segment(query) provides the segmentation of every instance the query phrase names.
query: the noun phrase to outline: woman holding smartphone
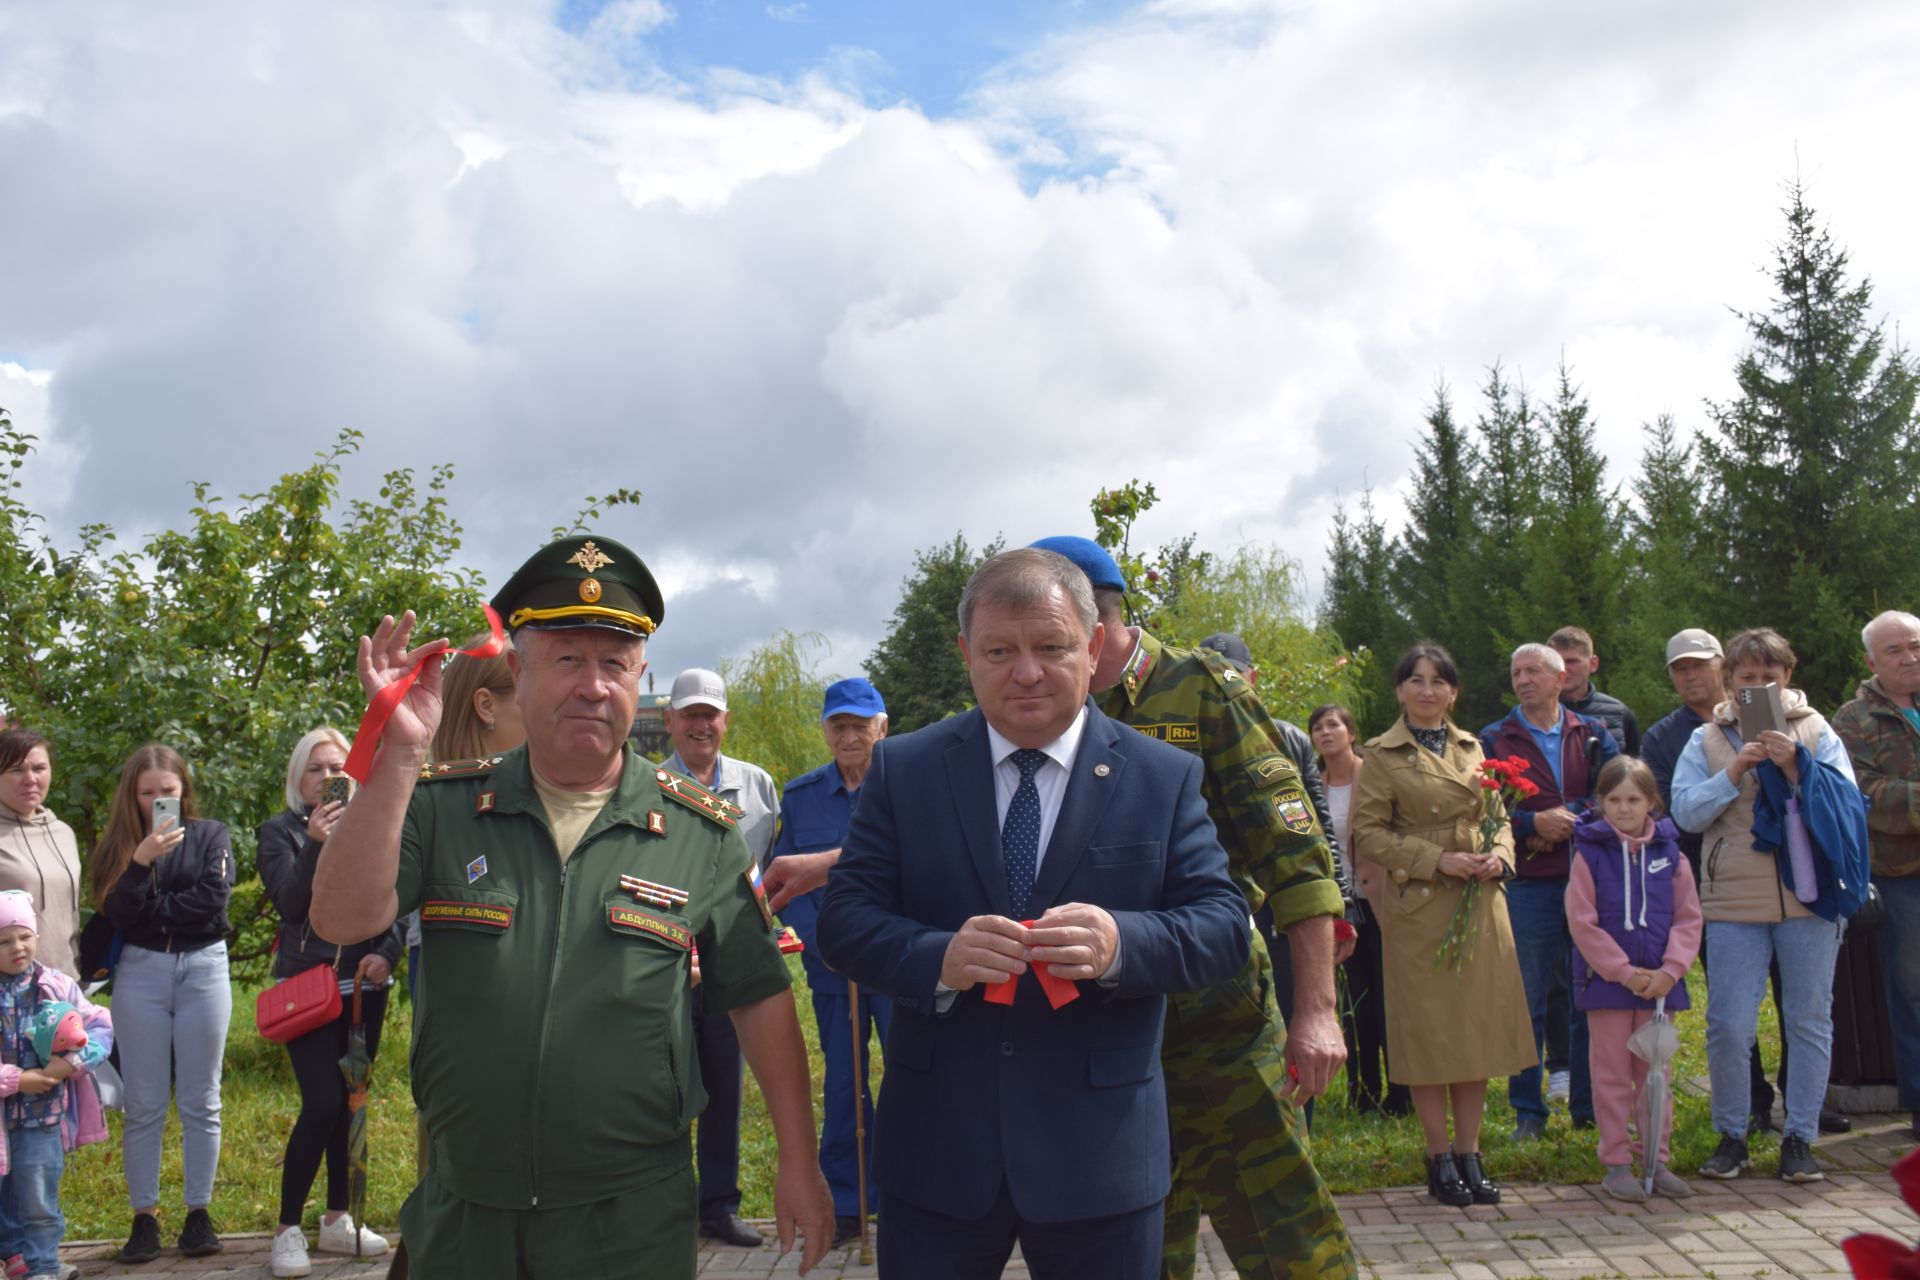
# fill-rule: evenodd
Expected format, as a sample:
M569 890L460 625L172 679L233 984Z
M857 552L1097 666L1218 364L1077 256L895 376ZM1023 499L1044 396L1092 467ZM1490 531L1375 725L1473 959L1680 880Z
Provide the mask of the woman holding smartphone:
M208 1213L220 1152L221 1069L231 1007L226 938L230 928L226 913L235 873L226 825L196 816L187 762L170 747L151 743L136 750L124 764L103 837L91 858L92 895L97 906L123 938L112 1007L125 1087L123 1167L133 1214L132 1230L118 1260L135 1264L153 1259L161 1251L158 1215L160 1152L169 1093L178 1105L183 1135L184 1196L187 1212L176 1243L186 1257L210 1256L223 1248Z
M346 947L328 943L314 934L308 919L315 869L327 840L346 808L348 742L337 730L323 726L306 733L293 748L286 775L287 810L266 821L258 830L258 863L262 884L281 918L273 974L276 980L291 978L322 964L331 968L344 997L350 997L356 974L362 981L362 1008L370 1059L377 1051L392 978L405 935L398 922L377 938ZM271 1250L270 1266L273 1277L304 1277L312 1271L302 1227L305 1204L324 1155L327 1172L326 1210L319 1223L318 1248L329 1252L377 1256L388 1251L388 1241L348 1216L348 1111L346 1083L338 1064L346 1052L351 1015L350 998L338 1018L289 1042L286 1046L301 1095L301 1108L289 1137L282 1166L280 1222Z

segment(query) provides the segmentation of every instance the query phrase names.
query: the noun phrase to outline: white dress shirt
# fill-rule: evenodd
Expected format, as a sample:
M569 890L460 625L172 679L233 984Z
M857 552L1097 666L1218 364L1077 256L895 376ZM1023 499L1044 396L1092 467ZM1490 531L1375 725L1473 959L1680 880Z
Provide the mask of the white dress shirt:
M1036 880L1064 799L1064 795L1085 727L1088 710L1085 706L1059 737L1040 749L1047 757L1034 774L1041 814L1035 869ZM996 805L996 831L1004 828L1008 811L1020 784L1020 768L1011 758L1019 748L989 723L987 727L993 771Z
M1041 823L1035 869L1036 879L1057 819L1085 727L1088 710L1085 706L1059 738L1039 749L1049 758L1036 771L1034 780L1041 808ZM1020 769L1010 758L1019 748L988 723L987 727L996 799L996 831L1005 824L1007 812L1020 783ZM1119 980L1121 959L1118 938L1112 962L1098 980L1101 986L1114 986ZM936 1010L943 1013L950 1007L957 993L942 982L936 981Z

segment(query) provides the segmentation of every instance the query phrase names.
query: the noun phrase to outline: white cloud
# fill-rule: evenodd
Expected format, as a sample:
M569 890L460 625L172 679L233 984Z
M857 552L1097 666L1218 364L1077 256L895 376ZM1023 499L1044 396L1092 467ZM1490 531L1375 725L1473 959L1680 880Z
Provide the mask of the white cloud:
M1141 535L1272 539L1317 562L1334 500L1370 481L1393 512L1425 400L1443 376L1468 417L1483 365L1497 357L1544 389L1563 350L1589 395L1615 464L1631 465L1641 422L1666 409L1697 425L1702 396L1724 396L1743 332L1726 307L1764 305L1782 181L1802 165L1819 207L1896 318L1920 306L1920 271L1905 248L1914 178L1895 164L1920 98L1901 51L1915 47L1920 11L1899 3L1622 5L1584 12L1507 0L1289 5L1179 0L1053 37L993 73L953 117L880 102L837 60L791 82L658 65L647 42L674 14L658 2L611 6L577 36L554 29L544 2L457 9L432 3L295 4L221 13L120 2L0 14L0 171L25 177L0 210L0 354L58 376L33 393L12 373L0 391L66 451L33 496L65 528L95 519L138 530L181 518L189 478L237 493L305 461L344 424L369 433L355 486L387 466L458 462L454 499L474 560L496 580L591 493L633 484L648 496L606 528L653 560L674 594L653 658L663 670L738 652L778 626L831 633L843 672L881 632L913 553L962 529L976 542L1083 528L1093 490L1135 476L1155 480L1164 498Z

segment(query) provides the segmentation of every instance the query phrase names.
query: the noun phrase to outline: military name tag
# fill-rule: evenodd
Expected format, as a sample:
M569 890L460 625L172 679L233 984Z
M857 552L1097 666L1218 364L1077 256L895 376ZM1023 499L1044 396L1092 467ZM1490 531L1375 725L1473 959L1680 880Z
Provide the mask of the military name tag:
M688 927L675 921L661 919L632 907L614 905L609 908L609 924L619 929L628 929L646 933L668 942L682 949L690 949L692 945L692 933Z

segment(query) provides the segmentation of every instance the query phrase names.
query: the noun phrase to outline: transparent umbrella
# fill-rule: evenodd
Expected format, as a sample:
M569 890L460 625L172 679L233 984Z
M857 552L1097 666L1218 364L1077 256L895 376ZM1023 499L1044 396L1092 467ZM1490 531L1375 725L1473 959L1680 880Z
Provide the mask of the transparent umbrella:
M364 1219L368 1171L368 1157L365 1107L371 1075L371 1067L362 1004L362 976L357 972L354 981L347 1052L339 1062L348 1091L349 1126L347 1143L349 1213L355 1226L355 1256L360 1252L360 1225Z
M1657 999L1652 1019L1632 1034L1628 1042L1629 1050L1648 1064L1647 1080L1641 1096L1641 1106L1636 1118L1643 1152L1643 1184L1646 1191L1652 1193L1671 1082L1670 1077L1671 1063L1678 1050L1678 1036L1666 1013L1665 997Z

